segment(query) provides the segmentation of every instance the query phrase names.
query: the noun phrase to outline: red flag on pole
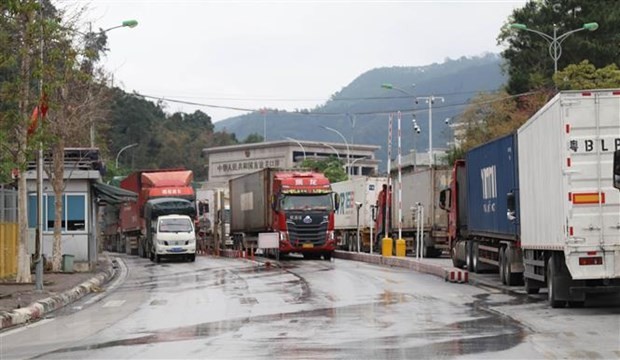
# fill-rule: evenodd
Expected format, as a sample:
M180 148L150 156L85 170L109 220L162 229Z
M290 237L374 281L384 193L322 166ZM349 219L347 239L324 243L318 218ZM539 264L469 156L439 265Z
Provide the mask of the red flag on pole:
M38 120L40 116L42 122L45 117L48 109L47 100L46 94L44 93L41 98L39 103L33 110L31 117L31 121L28 130L28 136L31 136L36 130L38 126Z

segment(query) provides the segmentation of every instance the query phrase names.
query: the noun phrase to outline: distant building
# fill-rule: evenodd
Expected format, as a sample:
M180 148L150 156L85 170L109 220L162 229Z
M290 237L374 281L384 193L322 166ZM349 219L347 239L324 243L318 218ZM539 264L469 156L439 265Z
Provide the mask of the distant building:
M203 149L203 154L207 159L209 188L228 187L228 180L244 174L254 172L263 168L270 167L289 169L299 167L304 158L322 159L335 156L340 158L347 167L347 146L343 143L330 143L300 140L300 141L285 140L217 147ZM348 162L353 176L360 175L371 175L377 173L379 161L375 157L375 152L381 147L372 145L349 144L348 151L350 156Z

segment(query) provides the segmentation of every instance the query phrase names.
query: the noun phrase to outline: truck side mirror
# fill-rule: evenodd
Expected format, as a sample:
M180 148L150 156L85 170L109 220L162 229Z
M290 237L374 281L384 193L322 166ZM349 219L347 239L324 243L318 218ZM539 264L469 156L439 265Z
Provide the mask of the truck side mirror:
M447 188L440 191L439 200L439 207L445 211L449 211L451 208L451 189Z
M339 193L333 193L334 209L336 211L338 211L340 206L340 197Z
M278 206L278 198L274 195L272 195L270 200L271 204L271 207L273 211L277 211Z
M620 190L620 150L616 150L614 153L613 164L613 187Z
M507 194L507 199L506 197L507 205L507 216L508 220L513 221L517 220L516 219L516 197L514 191L511 191L511 192Z

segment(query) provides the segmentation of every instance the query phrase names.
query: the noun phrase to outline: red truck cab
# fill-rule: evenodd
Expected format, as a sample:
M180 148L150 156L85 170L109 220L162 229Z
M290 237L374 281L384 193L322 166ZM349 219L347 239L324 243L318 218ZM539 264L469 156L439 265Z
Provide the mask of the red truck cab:
M274 215L272 228L280 234L280 252L285 253L295 252L304 254L305 257L318 257L322 255L326 259L330 259L336 247L336 243L334 235L334 210L338 202L334 200L329 180L323 174L314 172L276 172L273 181L272 195L276 198L272 200Z

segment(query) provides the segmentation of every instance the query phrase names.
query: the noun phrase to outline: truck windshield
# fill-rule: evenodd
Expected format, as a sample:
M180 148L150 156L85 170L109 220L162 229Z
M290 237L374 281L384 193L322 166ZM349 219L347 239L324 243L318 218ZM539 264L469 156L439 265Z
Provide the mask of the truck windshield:
M159 223L159 233L174 232L192 232L192 225L189 219L178 218L176 219L162 219Z
M281 208L285 210L317 209L331 209L332 205L331 194L309 194L307 195L285 195L281 200Z

